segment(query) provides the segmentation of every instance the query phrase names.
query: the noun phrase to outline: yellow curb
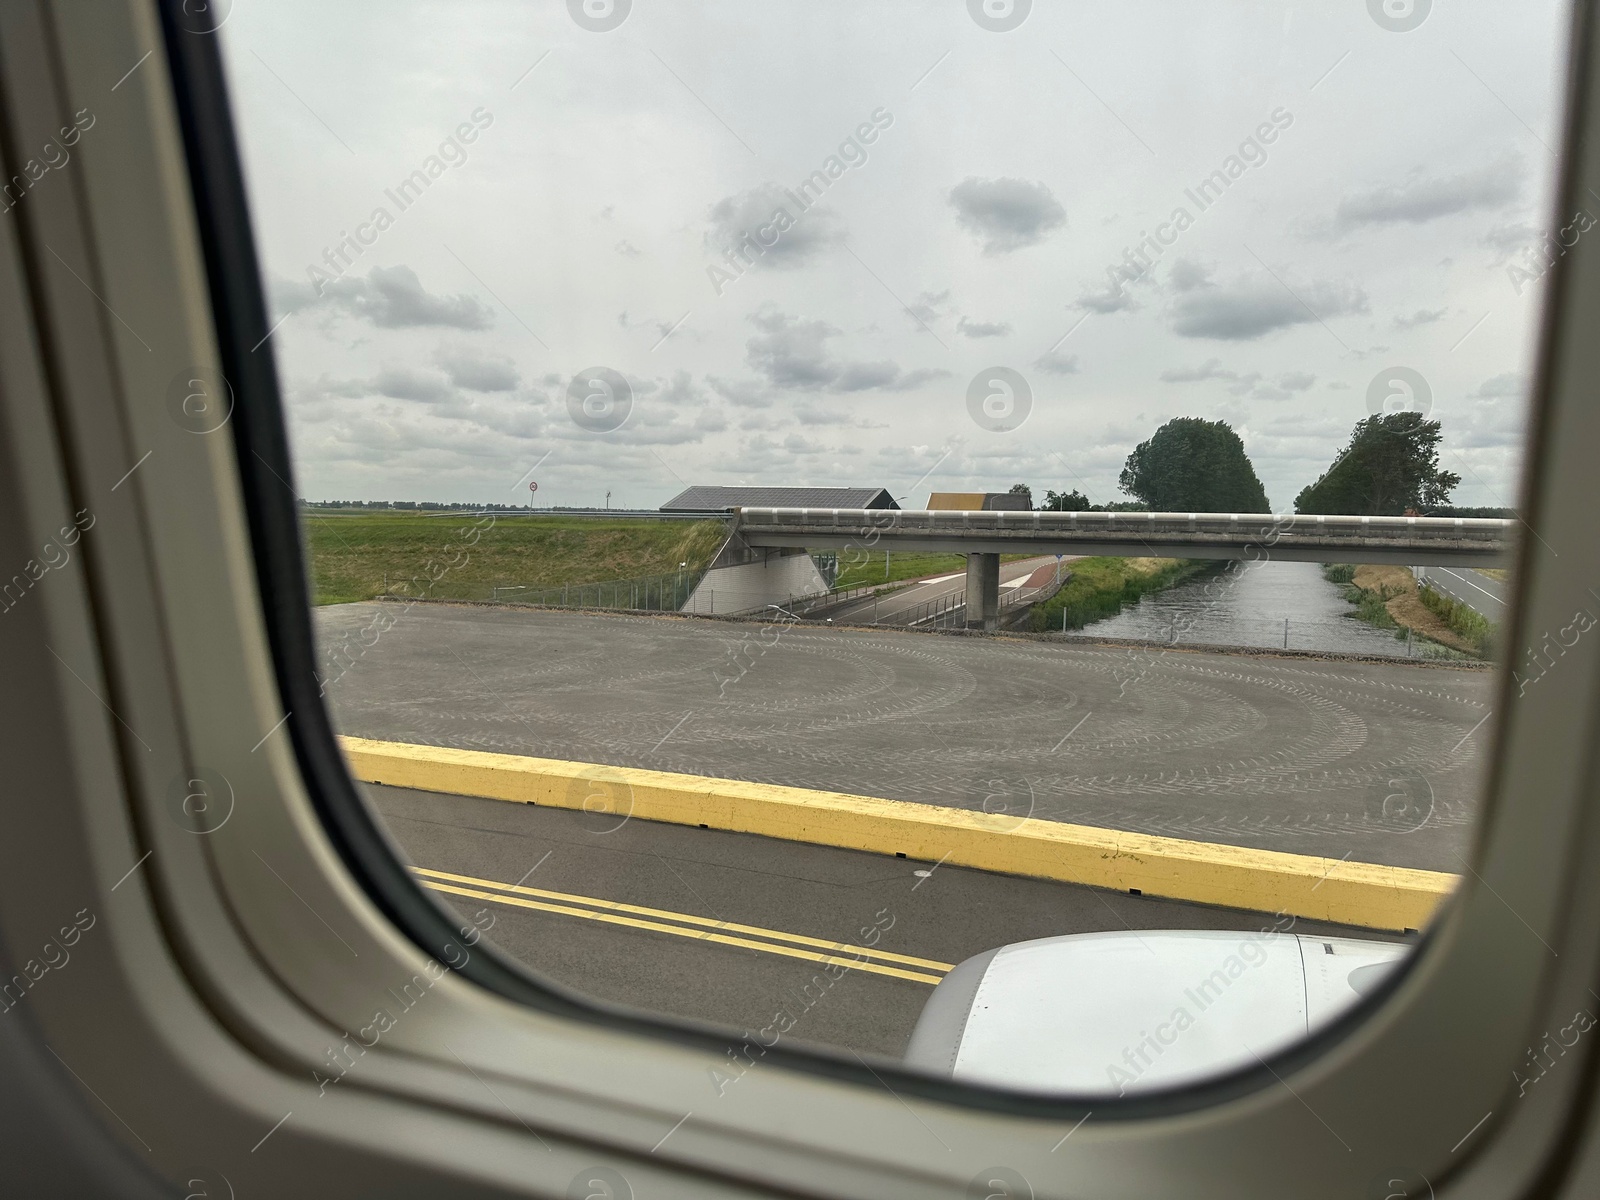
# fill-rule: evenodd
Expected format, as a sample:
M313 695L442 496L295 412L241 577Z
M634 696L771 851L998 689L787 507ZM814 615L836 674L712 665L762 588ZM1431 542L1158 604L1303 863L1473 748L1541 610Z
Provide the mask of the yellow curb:
M1393 931L1422 928L1459 879L1452 874L1215 844L847 794L621 767L343 737L340 741L356 779L385 785L587 811L605 825L633 818L739 832L1163 897Z

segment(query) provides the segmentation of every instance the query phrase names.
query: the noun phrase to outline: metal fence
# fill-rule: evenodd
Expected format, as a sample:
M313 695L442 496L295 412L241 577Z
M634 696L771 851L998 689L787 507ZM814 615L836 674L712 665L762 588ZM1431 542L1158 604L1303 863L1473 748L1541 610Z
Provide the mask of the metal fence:
M1239 646L1262 650L1284 649L1320 653L1361 654L1370 656L1473 662L1482 658L1436 642L1405 627L1390 629L1354 623L1354 616L1344 615L1327 619L1290 619L1230 620L1222 628L1185 625L1180 631L1177 618L1167 625L1110 633L1100 629L1100 622L1093 622L1078 629L1057 629L1053 631L1090 641L1108 638L1118 642L1143 642L1161 646Z
M509 582L493 584L456 584L432 588L427 594L429 599L479 601L572 608L647 611L679 611L705 574L704 569L692 570L686 569L665 574L617 580L556 585L525 584ZM400 597L407 595L404 590L388 593Z
M966 593L963 587L913 606L879 616L875 611L863 624L929 629L965 627ZM1053 581L1040 588L1009 588L1000 590L998 613L1003 617L1049 597L1066 580L1065 575L1060 582Z
M834 590L808 597L797 598L790 601L787 607L797 614L803 615L855 599L881 594L888 594L908 585L904 582L887 584L869 584Z

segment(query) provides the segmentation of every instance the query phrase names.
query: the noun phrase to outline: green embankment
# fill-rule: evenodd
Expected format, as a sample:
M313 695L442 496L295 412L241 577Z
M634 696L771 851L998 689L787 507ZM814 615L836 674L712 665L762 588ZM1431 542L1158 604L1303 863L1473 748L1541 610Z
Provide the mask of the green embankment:
M1399 630L1399 636L1404 637L1404 629L1389 610L1387 603L1403 594L1403 587L1380 581L1373 586L1362 586L1356 582L1357 564L1323 564L1322 573L1328 581L1341 585L1346 600L1355 606L1355 612L1348 615L1376 627L1388 630Z
M1035 631L1059 630L1063 628L1076 629L1118 613L1125 607L1136 604L1142 596L1167 589L1182 581L1209 569L1217 569L1220 564L1203 560L1143 558L1089 557L1071 562L1072 577L1050 600L1034 607L1030 624Z
M834 587L841 589L895 581L965 572L967 559L961 554L904 553L889 551L887 567L884 552L880 550L868 551L847 549L839 551L840 571ZM1000 556L1003 563L1036 556L1016 554Z
M670 574L686 561L690 570L704 569L727 536L724 522L711 520L696 522L494 514L493 522L464 512L433 516L403 512L352 513L306 510L301 513L309 551L315 605L372 599L386 590L405 595L404 580L428 580L430 560L435 572L452 563L425 593L434 598L481 598L490 587L510 585L565 585ZM474 545L471 532L479 525Z
M1423 605L1437 616L1454 632L1473 646L1473 652L1486 659L1493 656L1496 625L1468 606L1427 586L1419 588L1419 596Z
M1492 657L1495 627L1477 612L1427 587L1419 588L1411 571L1405 567L1344 564L1323 564L1323 577L1341 586L1346 600L1356 607L1347 615L1393 633L1398 640L1413 638L1416 653L1422 657L1468 657L1485 658Z

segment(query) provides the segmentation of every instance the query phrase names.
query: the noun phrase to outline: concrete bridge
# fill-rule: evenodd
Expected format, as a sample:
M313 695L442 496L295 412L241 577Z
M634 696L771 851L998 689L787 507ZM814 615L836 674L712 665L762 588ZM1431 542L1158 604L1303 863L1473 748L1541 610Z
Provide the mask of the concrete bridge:
M1108 512L956 511L861 509L735 508L729 542L717 561L725 567L764 564L811 549L960 553L967 555L967 626L994 629L998 615L999 556L1004 553L1301 561L1463 567L1508 565L1517 522L1505 519L1190 513Z

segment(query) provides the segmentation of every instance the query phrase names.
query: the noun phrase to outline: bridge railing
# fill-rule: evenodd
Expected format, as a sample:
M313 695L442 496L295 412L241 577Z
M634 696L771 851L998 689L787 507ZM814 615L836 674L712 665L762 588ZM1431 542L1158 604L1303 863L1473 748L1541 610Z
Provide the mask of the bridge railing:
M1108 540L1156 536L1200 540L1215 539L1232 543L1298 538L1368 544L1389 541L1435 541L1497 544L1508 540L1517 522L1498 518L1129 512L870 510L751 507L734 510L740 533L824 531L851 534L862 538L978 534L1029 536L1102 537Z

